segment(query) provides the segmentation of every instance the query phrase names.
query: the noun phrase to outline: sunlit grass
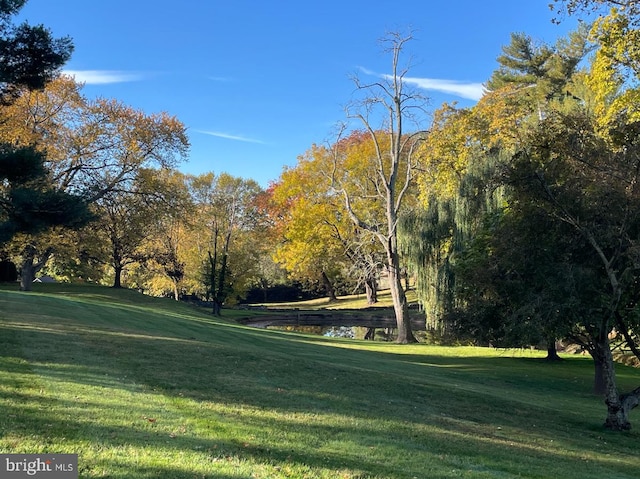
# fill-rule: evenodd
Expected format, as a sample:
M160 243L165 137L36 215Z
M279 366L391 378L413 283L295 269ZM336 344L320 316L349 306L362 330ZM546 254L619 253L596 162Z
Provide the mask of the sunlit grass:
M587 357L568 357L560 364L546 363L538 351L440 347L354 341L252 329L215 318L174 301L143 297L134 292L82 286L40 285L34 295L0 290L0 451L5 452L79 453L80 477L141 478L399 478L635 478L640 467L638 432L615 434L603 431L604 404L591 394L592 366ZM640 371L621 366L617 372L622 387L628 389L640 384Z

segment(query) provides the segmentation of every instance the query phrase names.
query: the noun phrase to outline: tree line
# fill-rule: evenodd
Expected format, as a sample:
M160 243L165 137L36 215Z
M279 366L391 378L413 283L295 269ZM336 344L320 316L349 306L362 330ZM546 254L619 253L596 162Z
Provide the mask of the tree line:
M71 281L83 280L135 288L154 295L189 296L210 301L214 314L246 296L248 290L295 283L321 287L331 299L337 291L364 291L372 304L382 281L392 292L399 343L416 342L408 317L407 278L414 278L431 337L439 340L510 347L547 343L550 359L557 358L555 342L562 339L580 345L594 358L595 390L606 398L606 428L630 429L628 414L640 401L640 388L625 394L618 393L612 349L622 349L640 358L638 341L640 285L640 194L638 190L640 121L639 1L559 0L553 5L561 16L598 12L597 18L552 45L537 42L524 33L514 33L498 58L498 67L486 83L486 93L476 105L466 108L446 103L431 114L426 108L428 99L407 80L410 67L404 60L412 33L386 35L382 44L391 61L390 73L369 82L354 76L356 92L333 141L310 147L265 190L252 180L217 174L187 175L178 170L190 147L183 123L166 113L146 114L112 99L88 100L74 79L57 74L73 52L70 38L55 39L45 27L15 26L10 21L26 0L14 0L0 4L0 145L2 265L16 264L21 289L28 291L38 271Z

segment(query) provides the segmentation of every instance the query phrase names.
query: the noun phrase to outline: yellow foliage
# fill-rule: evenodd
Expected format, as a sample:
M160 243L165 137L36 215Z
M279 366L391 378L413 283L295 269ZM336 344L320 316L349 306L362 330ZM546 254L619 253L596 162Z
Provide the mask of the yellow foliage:
M594 57L586 82L595 96L595 111L600 127L605 131L615 127L640 121L640 92L638 86L640 79L640 30L630 24L629 19L614 9L608 16L599 18L594 24L591 34L593 39L598 42L599 48Z
M450 197L454 195L460 179L466 168L469 154L469 148L475 141L471 135L470 122L471 110L459 110L451 105L445 104L435 112L433 125L425 142L421 144L418 153L420 160L420 174L418 178L419 198L422 204L426 205L431 195Z
M330 149L314 145L303 155L299 157L297 165L284 170L278 183L273 186L271 200L278 213L275 228L281 234L281 241L275 248L273 259L287 270L291 276L299 279L316 278L323 271L334 270L346 262L345 249L350 242L356 241L357 231L346 210L344 195L332 186L334 180L343 182L348 176L350 188L362 190L368 188L376 189L372 185L371 164L375 148L371 141L362 143L353 135L338 144L340 153L339 158ZM366 201L357 201L355 207L360 211L370 207L371 198Z

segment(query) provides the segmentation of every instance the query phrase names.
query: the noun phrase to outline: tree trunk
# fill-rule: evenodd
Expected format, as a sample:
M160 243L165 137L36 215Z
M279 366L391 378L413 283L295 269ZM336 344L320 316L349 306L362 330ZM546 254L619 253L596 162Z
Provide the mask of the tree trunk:
M366 329L368 330L364 336L364 340L375 340L375 330L376 328L371 327Z
M406 292L410 290L410 282L409 275L406 269L403 269L401 274L404 281L404 291Z
M211 285L213 304L213 315L217 316L221 316L222 307L228 295L227 283L227 277L228 255L231 236L231 232L228 232L225 237L225 242L219 255L218 254L218 231L216 229L214 243L214 256L209 250L208 254L211 267ZM216 267L218 264L218 256L220 255L219 263L219 268L216 274Z
M35 278L35 269L33 265L34 260L34 256L25 256L22 262L20 272L20 290L28 292L32 290L32 285Z
M20 290L23 291L28 292L32 291L32 286L35 279L35 275L44 267L53 252L52 248L48 248L42 255L40 261L36 262L35 259L37 251L34 245L26 245L22 254L22 261L20 271Z
M628 419L628 416L631 410L640 405L640 386L629 393L623 394L620 398L622 405L623 412L623 416ZM629 422L629 428L631 427Z
M376 304L378 302L377 295L377 282L375 278L369 278L365 280L365 287L367 299L367 304L370 305Z
M221 255L221 262L218 274L217 287L215 295L217 303L222 307L222 305L226 299L228 294L227 282L227 278L228 256L227 249L226 246Z
M387 342L391 341L391 340L393 336L393 328L385 328L385 333L384 331L385 339Z
M121 279L123 268L123 267L119 265L114 267L114 282L112 288L116 288L117 289L122 288Z
M325 288L326 293L329 298L330 301L337 301L337 297L335 291L335 290L330 280L325 271L322 271L321 276L323 284Z
M547 345L547 355L546 360L549 361L555 362L556 361L562 361L562 358L558 355L556 347L556 343L555 338L553 338L548 340Z
M402 344L415 343L418 341L413 334L409 318L408 309L408 303L405 292L403 288L399 265L399 260L395 250L388 251L388 259L389 263L387 269L389 282L394 308L398 332L396 342Z
M631 429L631 425L628 418L629 411L634 408L633 402L634 398L640 397L640 389L637 396L632 393L629 397L621 396L618 391L616 380L614 360L611 351L608 336L604 333L595 346L594 355L594 361L597 356L599 360L596 364L596 371L600 367L602 375L602 380L604 384L604 393L605 403L607 407L607 415L604 426L607 429L615 431L622 431Z
M597 357L593 352L592 355L594 362L594 374L593 393L600 396L604 396L606 391L604 375L604 370L603 359Z
M178 281L172 279L173 291L175 301L179 301L180 298L178 286Z

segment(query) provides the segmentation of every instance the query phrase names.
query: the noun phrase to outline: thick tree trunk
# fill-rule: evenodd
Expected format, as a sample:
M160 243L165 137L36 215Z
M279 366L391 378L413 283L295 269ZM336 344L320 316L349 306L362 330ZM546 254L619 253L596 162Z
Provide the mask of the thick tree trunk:
M607 408L607 416L604 425L605 428L616 431L631 430L631 425L628 418L629 411L635 407L633 404L634 399L640 398L640 389L637 395L632 394L627 396L621 396L618 391L616 380L614 360L611 352L608 337L605 333L599 340L594 349L593 355L596 366L596 375L599 368L601 371L601 377L604 388L604 397ZM595 380L598 381L597 375Z
M221 316L221 311L222 307L220 303L216 300L214 299L213 303L212 314L215 316Z
M594 362L594 374L593 393L597 395L604 396L606 392L605 380L604 375L604 359L595 352L590 352Z
M596 345L589 351L593 358L594 362L595 377L594 384L594 392L603 396L607 407L607 416L604 425L605 428L615 431L625 431L631 429L631 424L629 420L629 412L640 404L640 387L626 394L619 394L616 381L615 364L611 351L608 336L604 333Z
M367 303L370 305L376 304L378 302L377 295L377 282L375 278L368 278L365 282L365 287L367 299Z
M22 254L22 261L20 271L20 290L27 292L32 291L32 286L35 279L35 275L43 268L49 259L53 251L50 247L42 255L39 261L35 261L37 250L33 245L26 245Z
M628 416L631 410L637 407L640 403L640 386L629 393L621 395L620 399L621 401L623 411L623 415L628 421Z
M403 288L399 264L399 260L395 250L391 249L388 253L388 259L389 263L387 269L390 289L392 297L398 332L396 342L402 344L415 343L418 341L413 334L409 318L408 309L408 303L405 292Z
M554 338L547 340L547 355L546 360L555 362L556 361L562 361L562 358L558 355L556 347L556 343L555 338Z
M615 431L631 430L631 425L628 418L628 411L624 408L615 383L615 379L611 380L608 376L614 374L612 370L613 364L609 365L605 365L603 369L605 376L605 386L606 390L605 395L605 403L607 407L607 416L604 425L605 428Z
M33 266L33 257L24 257L21 265L20 274L20 290L28 292L32 290L32 285L35 279L35 269Z
M112 287L117 289L122 288L121 278L122 276L123 267L121 266L118 266L114 267L114 282Z
M325 291L330 301L337 301L337 297L335 291L335 290L330 280L325 271L322 271L321 276L323 284L325 288Z

